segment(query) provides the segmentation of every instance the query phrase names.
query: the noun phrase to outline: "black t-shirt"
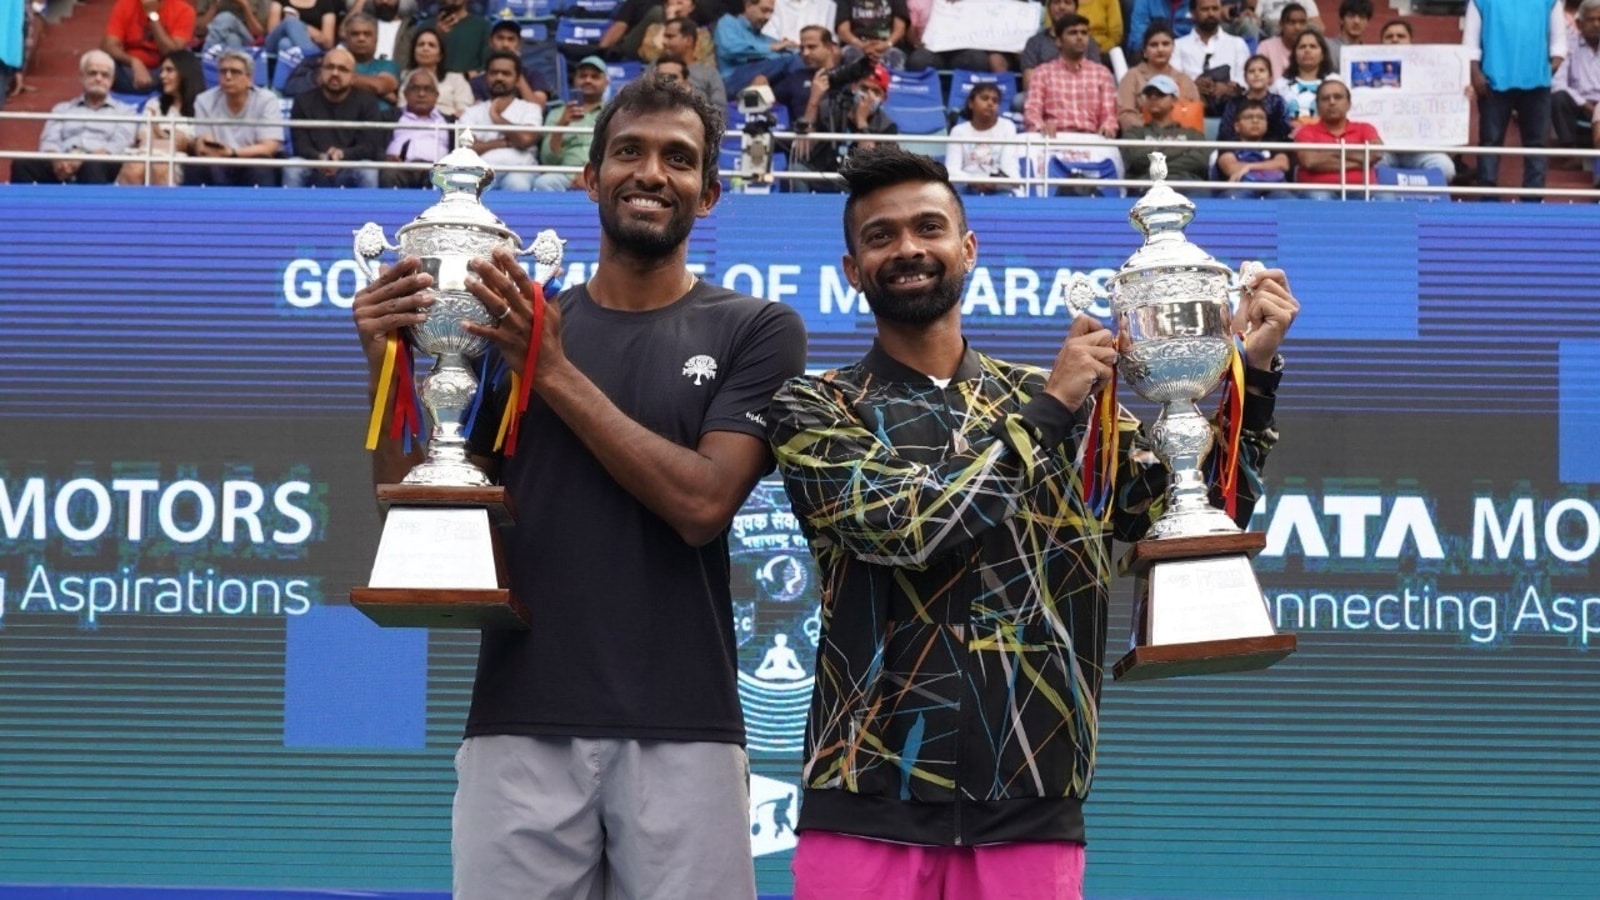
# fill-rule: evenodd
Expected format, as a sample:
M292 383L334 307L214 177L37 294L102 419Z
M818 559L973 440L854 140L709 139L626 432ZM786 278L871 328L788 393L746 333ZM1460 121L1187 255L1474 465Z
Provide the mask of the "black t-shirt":
M611 21L625 23L631 28L640 24L649 12L661 5L661 0L625 0L614 11L611 17Z
M737 688L727 533L701 548L690 547L663 521L617 484L572 431L534 393L520 427L518 451L501 469L518 518L504 545L513 590L532 613L531 631L485 630L466 733L743 743L744 728ZM799 315L791 308L699 282L687 295L667 307L647 312L625 312L599 307L581 284L559 295L564 352L623 412L653 432L688 448L710 431L738 432L764 440L764 411L779 385L804 369L805 335ZM493 434L498 413L485 409L475 425L474 444Z
M850 21L855 37L860 40L877 39L888 40L892 33L893 21L896 17L909 22L909 14L905 0L842 0L837 5L836 26Z

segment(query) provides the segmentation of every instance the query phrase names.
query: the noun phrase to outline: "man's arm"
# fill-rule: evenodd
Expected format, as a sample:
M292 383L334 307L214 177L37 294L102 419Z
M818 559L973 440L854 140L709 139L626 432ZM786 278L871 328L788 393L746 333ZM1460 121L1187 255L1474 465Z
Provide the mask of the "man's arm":
M396 93L398 89L399 82L397 74L386 67L369 74L356 73L352 78L352 86L369 92L378 97L394 102L397 98Z
M1561 65L1569 51L1564 13L1562 4L1557 3L1552 6L1548 27L1548 51L1551 69L1553 74Z
M715 430L715 418L693 449L674 443L633 420L565 356L560 339L561 319L559 306L546 300L537 370L531 374L534 389L584 444L616 482L671 527L691 546L702 546L720 535L771 462L766 442L748 431ZM492 261L473 264L478 280L468 286L491 309L507 308L507 314L494 329L464 324L465 331L492 339L516 372L526 355L532 303L537 301L527 274L509 251L496 249ZM730 398L755 393L764 400L781 380L802 369L806 345L797 314L774 312L758 334L747 340L718 394L731 391Z

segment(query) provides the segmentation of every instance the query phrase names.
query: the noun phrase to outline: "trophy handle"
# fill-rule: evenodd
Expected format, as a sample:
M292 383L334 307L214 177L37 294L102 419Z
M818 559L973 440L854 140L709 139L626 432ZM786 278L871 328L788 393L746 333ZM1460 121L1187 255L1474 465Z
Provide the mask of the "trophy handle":
M534 263L531 273L532 281L542 286L554 278L560 269L564 254L565 241L552 229L545 229L537 234L533 241L528 247L517 250L515 255L520 256L532 254Z
M1241 293L1244 285L1260 272L1265 271L1265 265L1258 260L1246 260L1241 263L1236 277L1231 280L1227 294L1232 313L1237 313L1242 301Z
M1066 289L1066 305L1073 317L1085 314L1094 303L1095 298L1092 280L1085 273L1077 272L1072 276Z
M386 251L398 252L400 248L388 243L381 226L370 221L354 232L354 260L369 281L378 279L379 271L374 262Z

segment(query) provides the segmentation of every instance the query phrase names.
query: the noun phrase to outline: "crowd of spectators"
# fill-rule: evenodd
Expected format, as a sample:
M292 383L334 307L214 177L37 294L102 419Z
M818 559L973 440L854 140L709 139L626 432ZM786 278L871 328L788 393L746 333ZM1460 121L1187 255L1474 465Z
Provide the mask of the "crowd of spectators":
M455 125L470 127L502 190L561 191L585 186L571 171L529 171L539 167L580 168L588 155L586 134L541 129L590 127L619 78L656 77L685 82L720 106L751 88L769 88L780 127L798 135L777 148L789 170L826 173L874 136L906 132L939 137L955 177L974 193L1026 193L1019 182L1044 176L1095 179L1147 176L1148 148L1121 148L1107 141L1120 138L1165 143L1171 178L1218 182L1218 194L1243 197L1268 190L1259 183L1293 181L1318 186L1301 196L1334 196L1373 181L1373 163L1432 173L1440 182L1495 184L1498 156L1479 155L1475 172L1461 171L1448 153L1385 153L1382 135L1352 107L1352 89L1337 74L1341 51L1364 41L1373 23L1373 0L1340 0L1337 21L1324 26L1309 0L1047 0L1038 33L1016 55L977 48L935 52L920 43L933 0L617 0L605 25L584 37L558 23L606 0L582 0L535 25L536 0L494 12L470 0L114 0L102 47L82 57L83 95L60 105L41 142L40 151L143 155L147 161L122 165L36 161L14 167L13 180L89 183L407 187L426 184L424 166L450 151ZM1600 0L1470 0L1464 36L1484 146L1500 146L1513 113L1526 146L1594 147L1600 134L1592 112L1600 98ZM970 76L949 120L903 128L892 96L901 73L939 69L941 99L955 69ZM1412 26L1399 18L1376 29L1382 44L1410 44ZM0 37L0 84L21 83L8 40ZM93 117L137 110L146 124L96 127ZM1524 167L1524 186L1542 187L1546 160L1530 155ZM1273 149L1273 143L1348 144L1348 151ZM828 180L794 179L793 190L829 190ZM1216 151L1182 145L1202 140L1236 144ZM409 168L356 166L365 160L413 163ZM1049 139L1010 144L984 143L1027 135ZM259 164L271 156L290 160L284 167Z

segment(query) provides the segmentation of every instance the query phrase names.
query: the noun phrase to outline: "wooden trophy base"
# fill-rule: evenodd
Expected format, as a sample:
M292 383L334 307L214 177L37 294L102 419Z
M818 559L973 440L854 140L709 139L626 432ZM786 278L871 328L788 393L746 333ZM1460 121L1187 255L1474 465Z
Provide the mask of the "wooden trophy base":
M350 602L380 626L393 627L526 629L532 625L529 610L510 593L499 531L515 519L503 487L456 487L394 484L378 486L377 496L385 517L383 533L368 586L351 589Z
M1277 634L1249 559L1265 546L1265 534L1248 532L1137 542L1121 562L1119 571L1136 577L1136 600L1133 648L1112 666L1114 680L1130 681L1247 671L1269 667L1294 651L1298 642L1293 634Z

